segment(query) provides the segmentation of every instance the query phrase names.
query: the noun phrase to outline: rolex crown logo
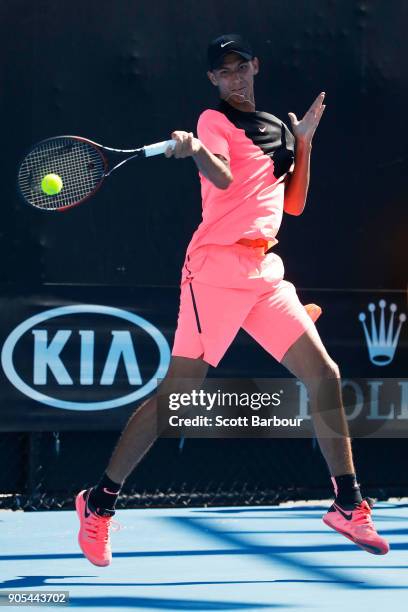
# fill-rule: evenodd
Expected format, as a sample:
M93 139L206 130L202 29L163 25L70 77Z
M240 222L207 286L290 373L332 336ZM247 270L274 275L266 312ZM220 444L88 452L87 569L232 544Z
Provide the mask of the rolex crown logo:
M378 304L380 308L380 316L376 319L375 315L376 307L374 303L368 304L368 309L371 314L370 319L371 328L369 331L366 319L366 315L363 311L359 315L359 319L362 323L367 344L370 360L374 365L383 366L390 364L394 357L402 326L406 319L405 313L400 313L397 319L395 314L397 310L397 304L391 303L389 307L390 315L388 326L386 328L385 315L386 300L380 300ZM396 324L398 320L398 327Z

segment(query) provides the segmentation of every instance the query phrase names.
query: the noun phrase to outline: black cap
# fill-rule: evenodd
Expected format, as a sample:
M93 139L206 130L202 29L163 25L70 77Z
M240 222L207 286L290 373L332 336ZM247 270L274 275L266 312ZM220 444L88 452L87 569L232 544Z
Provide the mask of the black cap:
M240 34L224 34L211 41L208 47L208 68L211 70L218 67L221 63L223 57L229 53L233 52L237 53L247 60L253 59L254 55L250 45Z

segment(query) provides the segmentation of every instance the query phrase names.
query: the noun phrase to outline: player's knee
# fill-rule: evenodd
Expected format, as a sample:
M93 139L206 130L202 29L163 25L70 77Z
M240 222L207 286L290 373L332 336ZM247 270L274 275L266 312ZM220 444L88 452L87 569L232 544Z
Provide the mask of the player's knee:
M312 387L319 386L320 382L327 380L340 379L340 370L338 364L333 360L329 356L318 361L314 366L311 373L309 371L310 378L309 378L303 382L307 385L305 386Z
M328 358L322 359L319 363L316 374L318 378L323 379L329 379L340 378L340 370L338 364L332 359L329 356Z
M161 382L158 390L160 394L166 394L178 392L188 392L192 389L200 387L206 376L209 365L200 359L193 359L181 357L172 357L169 368L165 377Z
M322 360L317 366L312 377L304 382L309 395L313 412L319 409L327 409L327 406L336 407L338 401L340 389L340 372L338 364L330 358Z

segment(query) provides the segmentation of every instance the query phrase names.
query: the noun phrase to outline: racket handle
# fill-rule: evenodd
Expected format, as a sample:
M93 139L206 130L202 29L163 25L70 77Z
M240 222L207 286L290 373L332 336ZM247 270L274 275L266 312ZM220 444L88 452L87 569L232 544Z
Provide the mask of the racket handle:
M170 145L173 149L177 141L171 139L169 140L157 143L143 147L144 152L146 157L163 154L166 150Z

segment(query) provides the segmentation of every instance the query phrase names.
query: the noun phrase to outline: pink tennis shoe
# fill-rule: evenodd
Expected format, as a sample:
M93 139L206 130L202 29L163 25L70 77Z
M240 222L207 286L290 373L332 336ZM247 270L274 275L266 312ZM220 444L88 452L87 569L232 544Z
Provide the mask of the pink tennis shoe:
M373 501L369 498L364 498L361 503L352 510L346 510L340 507L334 502L322 519L325 524L337 531L352 541L361 548L370 553L378 555L382 555L389 552L389 545L387 541L379 536L376 530L371 517L371 510L373 506Z
M80 523L80 529L78 535L78 539L79 545L83 553L88 560L95 565L100 566L106 566L110 564L112 559L112 555L109 535L109 531L112 526L112 517L114 513L110 514L106 510L107 516L101 516L92 512L88 506L88 500L90 489L79 492L75 501L76 510ZM114 523L115 526L119 524Z

